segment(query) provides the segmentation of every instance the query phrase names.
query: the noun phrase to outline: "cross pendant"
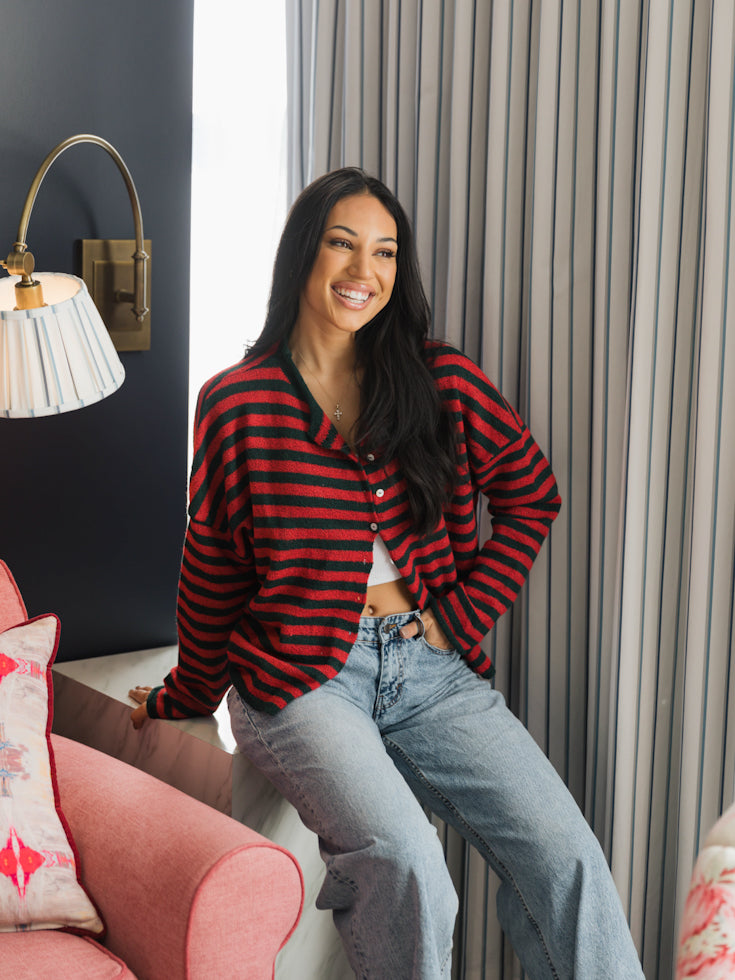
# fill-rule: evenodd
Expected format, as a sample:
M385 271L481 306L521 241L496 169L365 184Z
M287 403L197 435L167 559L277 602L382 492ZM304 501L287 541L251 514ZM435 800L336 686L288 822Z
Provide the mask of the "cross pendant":
M342 419L343 413L338 403L333 414L334 416L338 421Z

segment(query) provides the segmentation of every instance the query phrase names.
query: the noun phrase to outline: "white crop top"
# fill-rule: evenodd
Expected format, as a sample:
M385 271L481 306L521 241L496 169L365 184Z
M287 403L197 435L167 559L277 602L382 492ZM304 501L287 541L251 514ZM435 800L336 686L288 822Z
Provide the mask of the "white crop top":
M379 533L374 540L373 551L373 563L368 580L368 586L381 584L401 578L401 574L391 557L389 552Z

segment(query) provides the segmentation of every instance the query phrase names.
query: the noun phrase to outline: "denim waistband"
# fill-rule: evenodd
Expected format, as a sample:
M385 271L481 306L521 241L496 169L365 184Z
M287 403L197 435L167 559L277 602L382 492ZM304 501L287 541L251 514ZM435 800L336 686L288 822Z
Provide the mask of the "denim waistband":
M416 609L410 612L398 613L382 617L361 616L359 623L358 639L364 642L375 642L382 634L383 638L395 632L403 626L415 620L419 620L421 631L419 635L423 635L423 623L420 618L420 610Z

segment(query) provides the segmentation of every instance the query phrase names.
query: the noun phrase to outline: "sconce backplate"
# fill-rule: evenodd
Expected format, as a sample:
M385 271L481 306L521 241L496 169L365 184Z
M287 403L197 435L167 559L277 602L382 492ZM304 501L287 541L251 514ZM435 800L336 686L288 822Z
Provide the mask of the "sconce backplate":
M139 322L133 313L131 301L116 301L115 294L119 291L131 293L133 289L133 254L136 250L135 240L82 240L82 277L118 351L150 350L150 312ZM146 306L150 311L151 240L145 240L144 247L148 255L146 283Z

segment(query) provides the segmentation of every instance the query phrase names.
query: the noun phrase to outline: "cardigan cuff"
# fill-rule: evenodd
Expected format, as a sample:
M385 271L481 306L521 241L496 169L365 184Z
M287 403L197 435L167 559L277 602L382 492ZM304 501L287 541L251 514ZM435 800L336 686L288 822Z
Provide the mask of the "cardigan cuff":
M163 688L163 685L159 685L152 688L148 695L145 703L147 711L149 717L155 718L166 717L159 714L157 710L157 700L159 694Z
M480 620L462 585L457 585L453 590L439 597L432 597L429 602L430 607L448 640L452 641L456 649L466 654L475 649L494 624L496 618L492 618L486 623Z

